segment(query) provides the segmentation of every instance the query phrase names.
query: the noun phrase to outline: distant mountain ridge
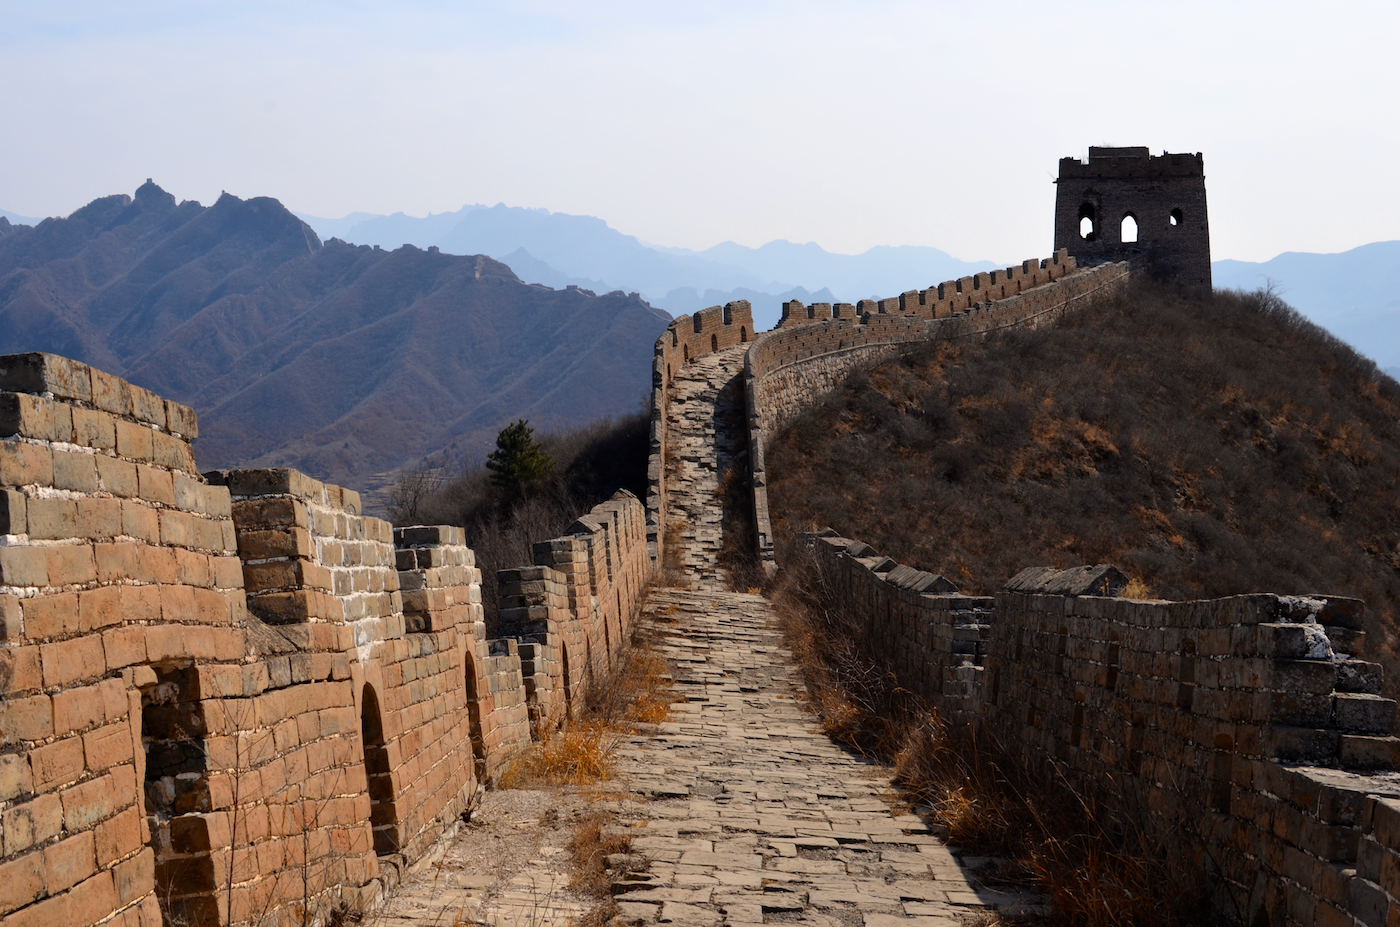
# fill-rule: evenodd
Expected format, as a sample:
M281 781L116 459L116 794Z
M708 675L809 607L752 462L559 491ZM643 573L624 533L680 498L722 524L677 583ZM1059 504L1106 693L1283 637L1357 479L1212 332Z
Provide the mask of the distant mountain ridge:
M1273 282L1281 298L1385 368L1400 368L1400 240L1367 244L1336 254L1287 252L1265 262L1217 261L1212 264L1215 287L1254 290Z
M507 266L484 255L459 256L408 246L392 251L320 238L274 199L223 196L211 207L176 199L150 181L134 193L100 198L64 219L50 219L0 235L0 353L50 351L81 359L197 408L202 423L195 451L201 467L284 465L363 489L383 485L388 472L427 458L450 466L481 455L504 422L523 415L547 431L635 410L649 386L651 348L670 317L635 298L524 284Z
M484 253L509 264L523 280L557 286L570 283L602 291L616 289L639 293L654 305L677 314L736 299L750 299L759 330L776 325L783 300L831 301L890 296L914 286L922 287L999 266L987 261L962 261L932 247L875 247L860 255L833 254L817 245L775 241L754 249L728 241L703 251L655 247L617 231L601 219L498 204L494 206L468 205L457 211L416 218L399 213L349 221L360 213L337 220L301 215L323 237L337 236L356 243L395 247L406 242L422 247L435 245L452 254Z

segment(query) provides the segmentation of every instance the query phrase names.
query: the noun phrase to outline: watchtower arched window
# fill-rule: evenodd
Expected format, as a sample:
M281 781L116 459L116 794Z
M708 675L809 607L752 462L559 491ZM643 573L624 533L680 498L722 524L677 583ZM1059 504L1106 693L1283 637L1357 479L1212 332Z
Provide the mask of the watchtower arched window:
M1173 227L1180 227L1184 221L1184 215L1182 209L1178 207L1172 209L1169 218L1169 225Z
M1097 220L1097 211L1093 203L1085 202L1079 208L1078 214L1079 218L1079 229L1081 238L1087 241L1094 241L1098 239Z
M1128 213L1122 219L1120 225L1120 241L1124 243L1136 243L1138 240L1138 224L1135 217L1132 213Z
M376 855L389 855L399 851L399 833L392 773L378 698L372 686L366 684L362 692L362 738L365 768L371 805L370 819Z
M718 351L717 335L713 334L711 336L711 348L712 352Z

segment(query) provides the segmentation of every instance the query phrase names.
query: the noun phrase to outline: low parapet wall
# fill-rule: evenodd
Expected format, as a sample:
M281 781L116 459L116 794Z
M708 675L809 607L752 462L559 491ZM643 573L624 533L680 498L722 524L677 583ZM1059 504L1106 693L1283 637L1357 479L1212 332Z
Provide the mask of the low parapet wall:
M758 552L769 573L776 565L767 496L766 455L768 442L789 421L834 388L854 367L906 345L944 337L971 337L1010 327L1035 327L1049 323L1092 298L1113 292L1127 283L1129 264L1109 264L1078 271L1063 251L1042 262L1026 261L1020 271L979 275L924 291L913 291L895 300L863 301L861 315L831 318L832 308L821 303L809 310L794 302L785 306L785 320L781 328L762 336L746 354L745 373L750 455ZM974 298L996 301L969 302Z
M1395 703L1379 696L1380 668L1357 657L1364 647L1361 602L1332 596L1250 595L1190 602L1138 601L1119 597L1125 580L1113 567L1023 571L994 599L960 596L940 577L897 564L861 543L829 535L811 540L838 607L858 630L861 646L949 720L968 722L1037 765L1051 759L1084 788L1111 791L1111 797L1181 840L1180 852L1197 852L1218 878L1217 909L1245 924L1388 924L1400 917L1400 743L1391 733Z
M657 342L654 349L651 406L651 427L648 472L648 490L645 504L648 552L653 563L659 564L661 545L666 523L666 470L667 454L665 425L672 379L681 367L700 357L752 341L755 336L751 306L747 300L739 300L675 318Z
M198 430L193 412L85 365L52 355L0 356L0 925L131 923L248 924L274 919L324 923L339 904L365 910L439 837L455 828L481 782L497 773L567 708L568 691L605 671L624 642L649 572L642 505L623 493L579 519L567 537L536 545L536 558L558 581L546 628L495 641L485 640L478 571L461 529L441 526L395 527L361 513L358 494L290 470L196 471L189 441Z

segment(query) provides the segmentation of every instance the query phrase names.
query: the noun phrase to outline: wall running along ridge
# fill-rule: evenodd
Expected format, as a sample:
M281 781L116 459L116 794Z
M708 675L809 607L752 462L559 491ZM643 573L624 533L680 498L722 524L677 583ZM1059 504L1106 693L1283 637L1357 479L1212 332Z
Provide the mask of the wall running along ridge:
M650 573L642 504L624 491L579 519L564 536L534 545L534 566L501 572L505 639L485 639L478 570L461 528L393 525L361 514L358 494L290 470L196 471L190 445L198 430L193 411L79 362L29 353L0 360L0 927L47 927L54 924L221 925L301 918L322 924L338 905L367 910L436 839L454 830L481 783L494 776L606 672L622 648Z
M888 299L806 306L796 301L784 304L782 318L774 331L755 335L750 304L742 300L677 317L657 342L654 350L648 495L646 502L648 549L654 563L659 563L667 525L666 492L668 454L665 426L672 380L678 371L692 360L745 343L752 343L745 356L746 395L750 425L749 445L760 558L769 573L776 569L762 463L767 438L787 420L836 385L852 366L907 343L988 332L1005 326L1045 324L1092 295L1106 293L1126 282L1129 270L1127 263L1104 265L1085 272L1062 249L1045 260L1027 260L1019 266L973 275Z
M893 562L865 545L830 533L809 538L838 610L852 620L862 647L949 721L966 722L1035 765L1050 757L1088 790L1114 784L1110 805L1184 839L1179 852L1194 854L1218 876L1216 908L1250 925L1388 925L1400 918L1400 741L1391 735L1395 703L1380 696L1380 666L1363 660L1362 602L1333 596L1249 595L1182 603L1118 598L1127 580L1112 566L1023 570L995 598L961 596L945 578Z
M970 337L1009 327L1035 327L1047 324L1090 299L1114 292L1126 283L1130 271L1127 263L1106 264L1087 270L1078 269L1062 250L1044 261L1027 260L1018 268L986 273L923 291L911 291L894 300L864 301L856 307L859 317L848 317L849 304L803 306L799 303L786 303L780 328L761 337L745 358L746 396L757 549L765 570L771 574L777 567L766 490L766 454L768 441L790 420L836 386L854 367L905 345L941 338Z

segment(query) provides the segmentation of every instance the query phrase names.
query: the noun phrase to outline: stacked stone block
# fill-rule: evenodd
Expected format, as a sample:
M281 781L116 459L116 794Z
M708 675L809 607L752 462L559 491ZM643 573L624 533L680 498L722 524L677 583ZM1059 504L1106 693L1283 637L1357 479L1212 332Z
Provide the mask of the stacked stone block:
M0 924L214 925L328 920L336 907L371 908L404 867L458 821L482 777L493 776L530 741L527 672L538 689L563 689L551 641L484 641L478 572L460 528L401 528L361 515L358 495L290 470L196 472L189 443L197 428L191 411L78 362L37 354L0 357L0 882ZM605 504L587 517L598 528L581 541L574 599L591 569L615 579L614 600L633 608L650 568L640 505L633 499ZM590 634L560 586L564 625ZM602 603L587 599L587 614L602 616Z
M840 608L867 652L890 667L902 685L923 697L945 717L983 728L1037 767L1052 759L1080 788L1101 793L1104 808L1140 816L1213 865L1219 910L1243 912L1243 923L1381 925L1400 919L1400 740L1391 735L1395 703L1380 696L1380 667L1363 660L1362 603L1334 596L1249 595L1186 603L1120 599L1126 580L1114 567L1026 570L993 600L958 596L937 576L896 564L860 543L828 534L810 539Z
M129 924L158 924L160 913L154 891L157 838L208 792L203 756L186 757L157 782L171 798L146 814L147 770L142 742L142 690L158 684L150 665L208 665L243 657L241 586L226 491L207 486L195 470L188 442L197 432L192 411L81 363L47 354L0 357L0 714L0 826L4 827L0 876L0 924L88 923L110 918ZM208 905L213 885L206 879L187 886L197 905ZM172 693L171 700L188 703L188 693Z

